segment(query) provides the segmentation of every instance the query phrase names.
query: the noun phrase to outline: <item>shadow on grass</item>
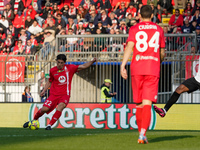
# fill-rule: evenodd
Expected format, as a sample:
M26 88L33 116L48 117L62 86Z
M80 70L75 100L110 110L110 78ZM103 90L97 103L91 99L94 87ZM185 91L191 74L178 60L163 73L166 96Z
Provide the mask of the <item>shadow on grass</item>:
M153 139L148 140L150 141L148 142L153 143L164 141L172 141L180 139L191 138L195 137L197 136L185 135L181 135L179 136L169 136L157 137Z

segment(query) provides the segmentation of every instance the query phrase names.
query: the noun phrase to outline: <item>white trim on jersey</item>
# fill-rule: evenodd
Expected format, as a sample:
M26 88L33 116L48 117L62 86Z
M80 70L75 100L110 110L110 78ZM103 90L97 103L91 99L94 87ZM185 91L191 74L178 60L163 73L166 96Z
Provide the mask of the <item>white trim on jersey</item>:
M65 65L65 69L64 69L66 73L67 81L67 95L69 95L69 73L67 67Z

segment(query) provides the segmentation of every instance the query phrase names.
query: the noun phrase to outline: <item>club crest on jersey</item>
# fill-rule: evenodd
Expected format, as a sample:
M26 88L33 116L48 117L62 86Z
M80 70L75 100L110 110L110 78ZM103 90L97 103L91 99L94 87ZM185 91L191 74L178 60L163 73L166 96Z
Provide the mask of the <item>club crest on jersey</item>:
M64 83L66 80L65 76L60 76L58 79L58 80L60 83Z
M139 61L140 59L140 55L136 55L135 59L137 60L135 61Z

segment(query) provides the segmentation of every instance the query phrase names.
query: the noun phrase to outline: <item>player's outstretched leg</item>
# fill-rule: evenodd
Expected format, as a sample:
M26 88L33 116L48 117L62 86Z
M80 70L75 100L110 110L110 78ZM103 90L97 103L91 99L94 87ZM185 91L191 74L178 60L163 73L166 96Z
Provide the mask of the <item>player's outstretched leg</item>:
M24 122L23 128L27 128L29 123L29 121L25 123Z
M147 137L142 134L140 134L138 139L138 143L141 144L148 144L148 142Z
M153 107L156 112L157 113L162 117L163 117L167 114L166 113L165 109L161 108L158 108L158 107L154 105Z

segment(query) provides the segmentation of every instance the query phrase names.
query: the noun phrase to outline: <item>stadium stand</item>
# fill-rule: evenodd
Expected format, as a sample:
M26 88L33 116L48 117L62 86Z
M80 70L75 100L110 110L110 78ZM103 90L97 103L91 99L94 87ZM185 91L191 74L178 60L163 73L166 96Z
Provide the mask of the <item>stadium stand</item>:
M4 54L3 49L6 48L8 53L13 54L18 54L13 52L13 48L17 46L19 40L23 41L22 42L24 52L28 43L25 43L30 39L33 46L35 46L37 51L54 39L56 35L64 35L69 34L67 29L72 28L74 34L86 34L86 30L90 30L92 34L96 34L96 30L100 28L102 34L110 34L110 30L114 29L116 35L118 30L122 34L127 34L130 27L136 23L140 21L138 16L142 5L147 4L152 6L154 13L153 21L163 27L168 26L169 32L172 32L169 25L171 17L175 16L175 6L177 6L182 17L191 19L190 22L192 28L191 32L195 31L195 29L199 22L196 12L193 14L194 10L199 10L200 2L199 0L195 1L194 0L186 1L187 3L183 5L183 1L177 0L166 1L162 0L155 1L155 0L115 0L45 0L0 0L0 44L1 42L0 48L1 54ZM192 14L191 17L187 15L188 10ZM63 49L61 51L69 51L69 48ZM196 20L198 22L195 27L194 25ZM84 44L80 40L78 44ZM48 32L52 36L49 38ZM183 20L180 27L184 24ZM44 53L49 54L49 51ZM183 6L187 6L184 9Z

